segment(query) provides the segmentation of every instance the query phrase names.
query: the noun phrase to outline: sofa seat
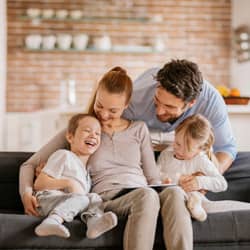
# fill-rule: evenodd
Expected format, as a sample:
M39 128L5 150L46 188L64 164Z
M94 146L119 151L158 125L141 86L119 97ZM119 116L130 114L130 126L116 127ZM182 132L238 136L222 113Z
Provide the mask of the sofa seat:
M87 239L85 236L86 230L86 226L77 218L71 223L65 223L71 233L71 237L67 239L59 238L54 236L46 237L37 237L34 232L34 228L41 222L41 218L38 218L21 214L3 213L0 210L0 249L87 249L122 249L122 236L126 220L125 218L119 220L119 225L109 232L94 240ZM240 211L236 212L231 212L210 214L205 222L201 222L193 221L193 229L194 233L195 249L245 249L250 249L249 233L250 217L250 211ZM162 233L162 228L160 220L159 220L156 234L155 249L165 249L163 244Z
M71 233L71 237L67 239L61 238L55 236L43 237L39 237L35 235L34 230L37 225L41 222L41 218L20 214L8 214L0 212L0 249L80 249L95 249L104 247L108 249L122 249L122 236L123 228L125 224L125 220L119 223L119 227L118 227L111 231L106 233L105 235L94 240L87 239L85 235L86 231L86 226L81 222L79 218L76 218L73 222L64 224L69 228Z

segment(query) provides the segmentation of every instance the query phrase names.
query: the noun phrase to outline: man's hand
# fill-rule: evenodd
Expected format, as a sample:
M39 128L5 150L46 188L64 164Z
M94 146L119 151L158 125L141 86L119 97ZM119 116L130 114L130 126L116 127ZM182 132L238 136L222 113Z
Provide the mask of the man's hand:
M168 147L168 145L166 144L152 144L153 148L154 151L159 152L163 151L164 149Z
M198 181L197 180L196 176L192 175L182 175L179 180L179 184L183 189L186 192L198 191L199 189Z
M36 197L34 196L30 193L26 192L26 194L25 192L22 198L24 208L24 212L28 215L39 216L39 214L36 209L38 207L38 203Z

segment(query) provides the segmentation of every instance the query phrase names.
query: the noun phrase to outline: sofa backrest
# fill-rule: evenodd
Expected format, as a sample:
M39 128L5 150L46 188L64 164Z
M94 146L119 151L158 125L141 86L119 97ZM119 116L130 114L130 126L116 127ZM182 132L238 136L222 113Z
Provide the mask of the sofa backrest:
M21 152L0 152L0 209L3 210L7 209L6 210L10 209L15 210L23 210L23 207L20 199L19 192L18 187L19 189L19 169L22 163L28 159L32 154L33 153Z
M28 152L0 152L0 213L4 210L12 210L23 211L23 208L19 193L19 171L21 164L27 160L34 153ZM239 152L232 166L225 174L225 178L227 179L229 185L227 191L218 193L208 193L207 195L210 199L215 200L229 199L245 201L250 202L250 152Z

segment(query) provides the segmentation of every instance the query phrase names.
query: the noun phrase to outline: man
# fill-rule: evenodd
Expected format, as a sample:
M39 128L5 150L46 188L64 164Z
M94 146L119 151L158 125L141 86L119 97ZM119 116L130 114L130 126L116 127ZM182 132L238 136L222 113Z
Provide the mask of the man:
M178 124L190 115L199 113L206 117L212 125L215 135L214 151L220 164L220 171L223 172L227 170L236 156L236 147L229 120L226 106L221 96L215 88L206 81L203 81L201 73L195 63L185 60L173 60L160 69L154 68L148 70L135 80L133 94L131 103L124 114L126 118L145 121L151 130L157 129L166 132L174 131Z
M130 120L142 120L146 122L150 130L158 130L164 132L171 132L177 127L179 123L189 116L198 113L206 117L210 122L214 130L215 138L213 149L218 160L221 173L225 172L230 166L236 155L236 147L234 138L228 116L226 106L221 96L215 88L206 81L203 80L201 72L196 64L187 60L173 60L160 69L156 68L149 69L135 80L133 94L131 103L123 115ZM161 205L161 212L163 220L164 232L164 239L167 246L168 250L189 250L193 249L193 244L192 225L190 216L184 204L185 196L180 188L168 188L160 193ZM195 180L195 175L188 180L187 185L192 185Z

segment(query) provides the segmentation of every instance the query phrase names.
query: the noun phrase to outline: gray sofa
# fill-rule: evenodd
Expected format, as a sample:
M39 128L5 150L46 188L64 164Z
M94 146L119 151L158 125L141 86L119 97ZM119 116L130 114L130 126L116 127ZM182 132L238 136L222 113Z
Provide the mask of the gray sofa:
M68 239L63 239L55 237L38 238L34 233L34 229L41 219L23 214L23 209L18 192L18 182L19 168L22 162L31 156L31 153L11 152L0 152L0 249L51 249L92 250L96 249L103 250L110 249L117 250L122 249L122 237L126 219L127 218L119 219L119 225L111 231L100 237L94 240L90 240L85 237L85 232L86 228L77 217L72 223L68 223L67 227L70 229L72 236ZM201 223L193 220L194 241L194 250L225 250L237 250L239 249L246 250L250 249L250 211L237 211L233 212L220 213L209 215L207 220ZM208 197L213 200L218 199L232 199L250 202L250 152L241 152L230 169L225 176L229 184L228 191L217 194L208 193ZM160 219L157 228L154 250L165 250L162 237L162 228Z

